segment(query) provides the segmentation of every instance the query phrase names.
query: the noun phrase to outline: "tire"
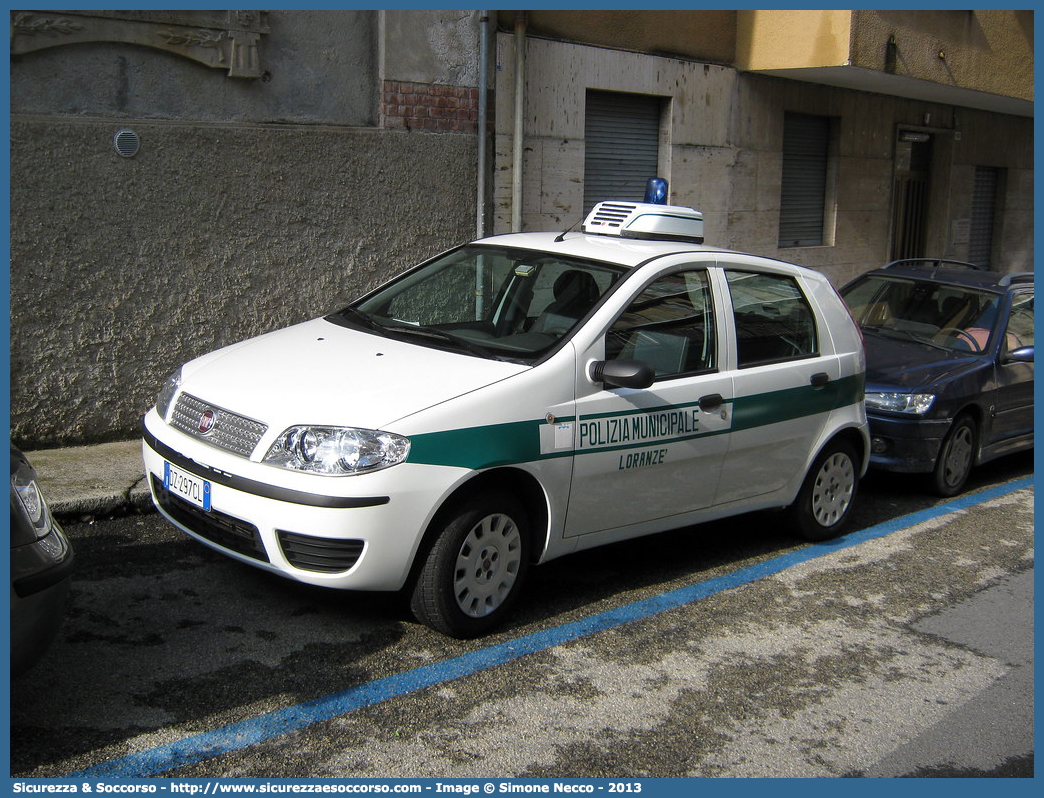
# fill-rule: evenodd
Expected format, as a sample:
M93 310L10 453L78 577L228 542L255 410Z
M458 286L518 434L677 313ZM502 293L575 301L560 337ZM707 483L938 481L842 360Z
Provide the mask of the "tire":
M943 497L949 497L957 494L963 489L973 466L977 444L978 431L975 422L969 415L962 415L955 420L940 449L932 476L932 486L936 494Z
M494 493L468 500L454 511L439 530L413 585L410 607L418 621L440 632L456 638L469 638L483 634L501 622L517 598L528 569L530 536L526 514L519 502L507 493Z
M823 541L839 536L847 524L849 514L857 493L859 472L855 450L847 442L835 440L828 444L816 458L808 472L796 499L789 509L792 525L801 537L810 541Z

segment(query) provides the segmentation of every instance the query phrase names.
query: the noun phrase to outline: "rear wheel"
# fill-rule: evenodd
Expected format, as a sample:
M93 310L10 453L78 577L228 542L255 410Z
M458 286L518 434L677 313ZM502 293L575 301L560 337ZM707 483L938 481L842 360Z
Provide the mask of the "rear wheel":
M956 419L945 439L939 453L932 476L933 488L938 495L945 497L956 495L963 489L972 468L977 442L977 429L974 420L967 414Z
M799 535L807 540L818 541L826 540L840 535L846 525L856 494L859 476L856 454L852 446L843 441L832 441L817 457L807 475L796 500L790 508L791 521Z
M464 638L480 635L501 622L516 599L527 571L529 554L528 520L522 506L508 493L495 493L470 499L455 510L442 526L415 581L411 597L411 611L420 622L453 637Z

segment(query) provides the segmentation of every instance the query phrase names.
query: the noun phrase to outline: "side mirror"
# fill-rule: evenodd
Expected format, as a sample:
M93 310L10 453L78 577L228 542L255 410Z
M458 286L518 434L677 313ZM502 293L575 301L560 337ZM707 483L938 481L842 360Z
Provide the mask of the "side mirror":
M1008 363L1012 362L1023 363L1034 363L1034 346L1025 346L1014 350L1008 353L1004 358L1004 362Z
M603 383L607 387L618 387L640 389L647 388L653 384L655 376L654 369L649 364L642 361L628 360L611 360L592 363L590 371L592 381Z

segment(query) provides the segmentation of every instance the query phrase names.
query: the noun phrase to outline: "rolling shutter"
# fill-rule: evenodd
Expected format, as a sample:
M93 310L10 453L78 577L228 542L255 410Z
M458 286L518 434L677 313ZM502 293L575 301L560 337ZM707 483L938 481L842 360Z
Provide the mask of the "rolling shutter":
M608 199L641 202L644 198L647 179L657 176L661 106L661 99L653 96L588 90L586 100L584 186L584 214L588 213L597 203Z
M830 125L828 117L786 113L784 121L782 181L779 235L779 247L819 246L823 244L824 214L826 196Z
M989 268L991 259L993 231L994 227L998 181L998 168L976 167L973 188L968 261Z

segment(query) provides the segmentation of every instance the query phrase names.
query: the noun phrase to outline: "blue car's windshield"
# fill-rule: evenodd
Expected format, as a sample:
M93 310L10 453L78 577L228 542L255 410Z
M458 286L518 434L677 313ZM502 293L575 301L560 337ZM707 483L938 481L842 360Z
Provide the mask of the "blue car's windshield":
M869 276L843 289L843 296L857 322L864 332L915 341L957 352L981 353L989 347L996 327L999 299L998 295L954 285L927 281L877 276Z

